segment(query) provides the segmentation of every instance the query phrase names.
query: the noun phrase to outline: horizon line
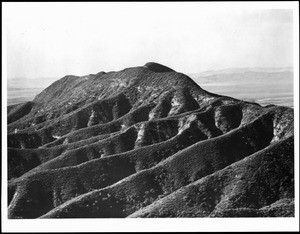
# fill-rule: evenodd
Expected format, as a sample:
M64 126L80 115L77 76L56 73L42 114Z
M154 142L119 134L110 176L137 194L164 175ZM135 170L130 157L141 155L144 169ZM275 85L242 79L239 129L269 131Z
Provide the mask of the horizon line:
M290 66L274 67L260 67L256 66L254 67L230 67L219 69L214 69L204 70L196 72L188 73L184 73L185 74L189 75L203 73L210 72L214 72L239 69L282 69L293 70L294 68L294 66ZM58 77L52 77L48 76L50 77L7 77L7 80L12 79L55 79ZM123 70L127 68L142 67L143 65L141 66L134 66L126 67L120 70L119 70L103 71L107 73L110 72L118 72ZM69 74L61 76L60 78L62 78L66 76L79 76L77 77L85 76L93 74L97 74L98 72L96 73L91 73L84 75L79 75ZM174 70L177 72L183 73L181 71ZM162 65L166 66L167 65L162 64ZM172 67L171 69L173 69Z

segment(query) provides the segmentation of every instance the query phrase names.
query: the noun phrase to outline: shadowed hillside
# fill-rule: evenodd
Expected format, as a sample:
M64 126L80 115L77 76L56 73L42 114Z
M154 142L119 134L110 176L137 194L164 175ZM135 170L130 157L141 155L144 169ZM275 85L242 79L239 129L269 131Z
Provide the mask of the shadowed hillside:
M258 104L244 101L208 92L201 88L189 77L157 63L151 62L139 67L128 68L117 72L101 72L84 76L66 76L55 82L29 102L8 106L8 215L10 219L23 218L76 218L175 217L279 217L294 216L294 125L292 108L274 105L263 107Z

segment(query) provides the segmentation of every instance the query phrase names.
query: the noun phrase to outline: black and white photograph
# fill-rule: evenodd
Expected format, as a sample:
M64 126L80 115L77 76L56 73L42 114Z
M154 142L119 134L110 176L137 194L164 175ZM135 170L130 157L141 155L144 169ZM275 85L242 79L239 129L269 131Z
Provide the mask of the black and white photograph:
M2 2L2 186L1 190L2 232L115 232L138 231L147 232L184 231L299 231L299 1L281 2Z

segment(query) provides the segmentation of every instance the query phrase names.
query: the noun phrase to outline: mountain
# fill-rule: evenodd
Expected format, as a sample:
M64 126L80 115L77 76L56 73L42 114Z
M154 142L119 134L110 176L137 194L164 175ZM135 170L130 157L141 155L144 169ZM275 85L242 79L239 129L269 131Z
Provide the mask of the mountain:
M294 217L294 112L292 108L274 105L262 106L258 104L208 92L197 85L190 77L159 64L151 62L142 66L129 68L116 72L101 72L84 76L66 76L50 85L29 102L8 106L8 215L9 219L58 218L114 218L137 217Z
M199 85L206 90L216 93L248 101L256 102L262 105L276 104L293 107L293 94L294 90L293 79L293 70L291 67L269 68L257 68L234 68L230 69L214 70L191 74L188 75ZM57 80L54 78L38 78L30 79L24 77L20 78L8 79L7 82L7 105L12 105L21 103L26 101L30 101L45 88Z

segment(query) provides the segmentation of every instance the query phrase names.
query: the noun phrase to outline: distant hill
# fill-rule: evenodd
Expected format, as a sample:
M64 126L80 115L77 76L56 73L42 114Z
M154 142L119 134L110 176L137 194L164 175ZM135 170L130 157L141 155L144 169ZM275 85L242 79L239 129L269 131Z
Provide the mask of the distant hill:
M255 72L260 73L258 72L267 73L286 72L293 72L293 67L280 67L276 68L268 67L270 68L256 67L248 67L244 68L233 68L214 70L210 70L192 74L188 74L193 77L199 76L203 76L202 77L215 75L220 74L233 74L251 72Z
M248 101L254 101L263 105L275 104L293 107L293 88L294 90L293 81L294 83L293 71L289 68L266 69L258 68L249 68L245 69L229 69L217 71L211 71L190 75L197 83L207 90L221 94L230 96Z
M152 62L142 66L127 68L117 72L101 72L84 76L68 75L56 81L42 91L31 101L7 106L8 178L8 218L13 219L62 218L199 217L294 217L294 109L284 106L274 105L262 106L256 103L208 92L187 75L175 71L163 65Z

